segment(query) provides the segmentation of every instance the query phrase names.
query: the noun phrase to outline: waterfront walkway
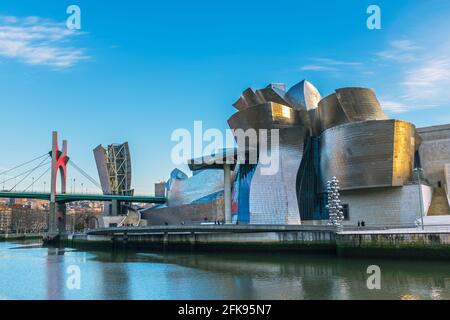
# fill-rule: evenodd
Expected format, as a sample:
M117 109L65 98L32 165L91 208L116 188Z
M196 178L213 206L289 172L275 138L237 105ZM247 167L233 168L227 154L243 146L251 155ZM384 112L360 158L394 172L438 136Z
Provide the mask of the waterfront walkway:
M423 231L421 227L409 228L399 228L377 229L366 229L362 228L358 229L356 228L352 230L345 230L337 233L342 235L355 234L416 234L439 233L450 233L450 225L443 225L439 226L425 226Z

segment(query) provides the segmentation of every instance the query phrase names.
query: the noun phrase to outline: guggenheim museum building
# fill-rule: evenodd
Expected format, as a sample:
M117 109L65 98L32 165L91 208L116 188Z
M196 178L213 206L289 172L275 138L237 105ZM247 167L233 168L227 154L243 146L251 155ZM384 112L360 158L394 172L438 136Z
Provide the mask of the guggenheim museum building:
M338 178L341 190L340 196L345 218L344 224L355 225L363 220L366 225L414 225L421 216L449 215L450 125L416 128L414 124L400 119L391 119L386 115L375 94L371 89L354 87L336 89L333 93L323 98L315 87L305 80L289 88L282 84L271 84L261 89L247 88L235 103L236 113L228 119L229 128L248 130L279 129L279 170L272 174L262 174L263 163L238 162L230 166L190 163L191 176L175 168L162 191L168 200L165 205L143 210L143 217L150 224L210 221L223 220L227 223L252 224L326 224L328 220L326 183L334 177ZM211 157L223 158L247 152L248 145L237 145L236 150L227 150Z

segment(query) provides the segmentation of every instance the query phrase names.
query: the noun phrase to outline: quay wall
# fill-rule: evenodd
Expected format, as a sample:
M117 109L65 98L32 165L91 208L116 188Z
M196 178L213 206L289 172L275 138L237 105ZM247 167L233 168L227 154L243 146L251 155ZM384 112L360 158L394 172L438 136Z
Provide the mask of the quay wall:
M352 256L363 257L383 257L400 258L404 257L411 258L439 258L450 259L450 232L415 232L407 233L403 232L391 233L373 233L336 234L336 241L337 253L341 256L348 257Z
M110 232L105 229L91 233L70 235L62 240L65 245L76 247L83 246L94 246L111 249L115 248L120 249L194 250L205 251L263 251L275 253L284 251L334 254L344 257L360 257L427 258L450 259L450 232L427 232L399 230L392 231L380 230L353 232L348 231L336 233L331 227L323 226L296 228L290 226L273 228L258 226L254 228L241 226L233 231L232 225L222 229L208 228L158 228L150 227L146 229L132 228L117 228Z
M26 240L41 239L43 238L43 234L35 234L29 233L31 234L0 234L0 241L7 241Z
M169 232L147 233L118 233L107 235L73 235L63 240L65 244L75 246L80 245L107 246L116 248L145 249L172 249L214 251L307 251L335 253L335 234L333 231L323 230L321 231L274 231L252 232Z

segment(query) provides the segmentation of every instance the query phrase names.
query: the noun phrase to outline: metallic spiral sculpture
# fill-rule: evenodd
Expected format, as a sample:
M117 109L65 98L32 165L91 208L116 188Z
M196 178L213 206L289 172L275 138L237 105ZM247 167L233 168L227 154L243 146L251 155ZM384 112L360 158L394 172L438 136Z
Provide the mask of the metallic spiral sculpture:
M339 180L335 177L333 177L332 180L327 182L328 203L325 208L329 211L329 220L328 224L333 226L342 227L343 221L344 220L343 207L341 204L339 189L340 190L339 184Z

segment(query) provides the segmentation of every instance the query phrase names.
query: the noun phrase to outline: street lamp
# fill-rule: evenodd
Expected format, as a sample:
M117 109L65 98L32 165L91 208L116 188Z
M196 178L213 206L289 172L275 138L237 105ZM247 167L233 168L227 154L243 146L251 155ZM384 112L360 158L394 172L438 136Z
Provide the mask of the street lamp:
M34 177L32 177L32 181L31 190L32 194L34 191Z
M44 186L44 194L46 191L46 181L43 182Z
M417 172L419 191L419 197L420 197L419 201L420 207L421 225L422 230L424 230L423 211L423 199L421 183L421 176L423 172L423 169L419 167L413 169L416 174Z

